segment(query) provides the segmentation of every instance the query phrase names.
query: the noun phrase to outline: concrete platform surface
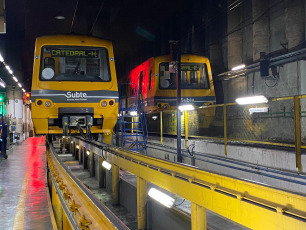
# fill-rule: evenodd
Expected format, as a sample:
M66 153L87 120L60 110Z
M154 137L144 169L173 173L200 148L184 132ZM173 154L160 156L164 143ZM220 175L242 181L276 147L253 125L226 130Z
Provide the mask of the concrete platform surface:
M43 137L32 137L27 139L21 144L12 147L8 152L8 159L0 158L0 213L1 225L0 229L25 229L29 230L46 229L53 229L52 221L50 216L47 193L47 187L45 178L46 172L46 150Z

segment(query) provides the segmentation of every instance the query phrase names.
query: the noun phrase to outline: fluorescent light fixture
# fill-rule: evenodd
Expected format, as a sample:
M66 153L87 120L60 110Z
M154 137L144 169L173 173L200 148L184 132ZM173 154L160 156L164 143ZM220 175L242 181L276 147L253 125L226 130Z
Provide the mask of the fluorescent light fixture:
M189 104L185 105L178 106L180 107L178 108L182 111L187 111L194 110L195 109L193 105Z
M15 82L18 82L18 80L16 76L14 76L12 77Z
M10 69L7 71L11 74L13 74L13 71Z
M4 59L0 53L0 62L4 62Z
M130 115L133 116L137 116L137 111L130 111Z
M160 203L169 208L171 208L173 206L175 199L174 199L168 195L154 188L151 188L148 193L149 196Z
M11 66L5 65L5 67L8 71L11 70L10 67Z
M71 141L71 145L72 144L75 142Z
M261 107L259 108L249 108L249 112L250 114L257 113L265 113L269 111L269 108L267 107Z
M232 71L235 71L240 70L244 68L245 68L245 64L241 64L241 65L236 66L232 68Z
M26 92L25 89L22 88L22 91L25 93Z
M152 119L155 120L159 117L157 116L152 116Z
M111 164L106 161L103 161L102 164L102 166L108 170L110 170L112 166Z
M0 84L0 86L4 88L6 87L5 84L4 85L1 81Z
M86 153L88 155L90 155L90 151L87 150Z
M18 83L18 85L21 89L22 87L21 83Z
M79 145L76 145L76 148L79 149Z
M237 103L243 105L250 104L267 103L268 101L268 100L265 96L259 95L261 96L254 96L250 97L238 98L236 100Z
M66 18L63 16L59 15L54 17L56 18L54 19L60 20L64 20Z

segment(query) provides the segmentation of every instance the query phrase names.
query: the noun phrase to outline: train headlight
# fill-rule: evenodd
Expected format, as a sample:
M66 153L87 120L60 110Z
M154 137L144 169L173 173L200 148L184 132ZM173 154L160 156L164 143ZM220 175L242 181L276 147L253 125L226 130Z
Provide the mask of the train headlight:
M38 106L42 105L42 100L38 100L37 103L37 105L40 105Z
M51 102L50 101L46 101L45 103L45 107L50 107L51 106Z
M110 106L114 105L114 101L112 100L110 100L109 103Z
M101 104L102 107L106 107L107 105L107 101L102 101Z
M167 103L166 105L165 103L163 106L164 109L167 109L168 107Z

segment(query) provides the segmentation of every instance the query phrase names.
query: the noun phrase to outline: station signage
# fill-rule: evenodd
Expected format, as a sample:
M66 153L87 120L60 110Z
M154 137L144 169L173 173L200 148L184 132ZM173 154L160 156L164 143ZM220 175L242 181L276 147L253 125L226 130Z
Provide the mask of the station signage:
M197 65L181 65L181 71L198 71L199 70L199 66Z
M52 48L51 51L51 57L70 57L87 58L98 58L99 54L99 51L97 50L83 50L77 49L79 50L65 49L58 49Z

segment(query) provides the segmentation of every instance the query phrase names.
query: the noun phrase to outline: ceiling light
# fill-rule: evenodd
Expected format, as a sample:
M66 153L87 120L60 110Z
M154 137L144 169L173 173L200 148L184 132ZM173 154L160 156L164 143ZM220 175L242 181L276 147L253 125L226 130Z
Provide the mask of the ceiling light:
M9 71L10 70L10 66L6 65L5 64L5 68Z
M55 15L55 19L60 20L64 20L66 18L64 16L60 15L56 16Z
M15 82L18 82L18 79L14 76L12 77Z
M244 68L245 68L245 64L241 64L241 65L236 66L232 68L232 71L240 70Z
M102 166L108 170L110 170L112 166L111 164L106 161L103 161L102 164Z
M76 145L76 148L79 149L79 145Z
M26 92L25 89L22 88L22 91L25 93Z
M86 151L87 155L90 155L90 151L86 150L88 151Z
M4 62L4 59L0 53L0 62Z
M261 96L254 96L250 97L238 98L235 100L237 103L242 105L249 104L268 103L268 99L264 96L260 95Z
M0 86L4 88L6 87L5 84L4 85L1 81L0 84Z
M169 208L173 206L175 200L173 198L166 194L154 188L151 188L148 193L149 196L160 203Z
M21 89L22 87L21 83L18 83L18 85Z
M193 105L189 104L185 105L178 106L180 107L178 108L182 111L187 111L194 110L195 109Z

